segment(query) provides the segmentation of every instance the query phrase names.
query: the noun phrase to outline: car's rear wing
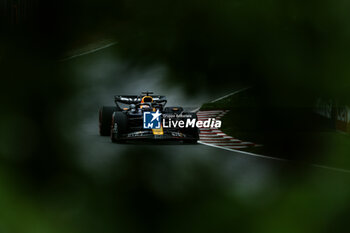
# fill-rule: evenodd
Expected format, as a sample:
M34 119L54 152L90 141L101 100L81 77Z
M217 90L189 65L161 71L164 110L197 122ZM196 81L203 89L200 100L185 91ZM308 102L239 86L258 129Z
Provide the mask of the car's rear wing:
M118 103L129 104L136 104L141 103L143 96L131 95L116 95L115 98L115 102L118 106ZM167 100L165 96L157 95L148 95L152 97L154 102L156 103L163 104L167 103Z

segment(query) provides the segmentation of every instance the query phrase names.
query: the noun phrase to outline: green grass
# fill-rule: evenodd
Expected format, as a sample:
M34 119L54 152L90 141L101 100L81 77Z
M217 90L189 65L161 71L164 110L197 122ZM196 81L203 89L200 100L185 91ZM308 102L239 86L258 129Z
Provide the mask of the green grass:
M350 168L350 135L348 134L342 133L335 131L331 132L326 132L320 133L320 136L322 140L325 144L322 158L323 158L321 162L330 166L332 166L342 168Z

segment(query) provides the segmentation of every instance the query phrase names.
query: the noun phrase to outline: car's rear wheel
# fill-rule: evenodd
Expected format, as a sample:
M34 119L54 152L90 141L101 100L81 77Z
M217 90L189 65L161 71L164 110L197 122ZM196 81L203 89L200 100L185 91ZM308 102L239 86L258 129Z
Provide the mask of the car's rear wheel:
M112 142L116 142L121 143L125 141L125 140L122 135L128 132L128 119L126 114L127 113L118 111L113 114L112 124L111 131L111 138Z
M110 136L111 128L112 116L113 112L117 111L117 108L115 107L103 106L99 109L99 132L101 136Z

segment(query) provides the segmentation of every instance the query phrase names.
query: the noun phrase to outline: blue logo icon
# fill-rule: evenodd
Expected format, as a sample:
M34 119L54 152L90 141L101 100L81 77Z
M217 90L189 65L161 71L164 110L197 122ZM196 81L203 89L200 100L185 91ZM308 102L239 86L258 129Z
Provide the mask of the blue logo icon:
M143 128L146 129L160 129L161 127L160 116L163 114L159 113L159 110L155 111L157 112L144 112L143 119Z

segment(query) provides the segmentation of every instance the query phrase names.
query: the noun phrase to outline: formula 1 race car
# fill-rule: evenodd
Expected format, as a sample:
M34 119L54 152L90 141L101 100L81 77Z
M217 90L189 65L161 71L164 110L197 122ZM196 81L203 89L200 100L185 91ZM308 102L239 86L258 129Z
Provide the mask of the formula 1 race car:
M196 125L197 117L196 113L192 112L185 112L182 107L165 107L167 101L165 96L155 95L151 92L142 92L142 95L114 95L116 107L104 106L99 109L99 131L101 136L110 136L113 143L114 142L123 142L131 140L145 140L149 139L156 140L177 140L182 141L185 143L195 144L199 138L199 130ZM120 107L121 103L125 107Z

